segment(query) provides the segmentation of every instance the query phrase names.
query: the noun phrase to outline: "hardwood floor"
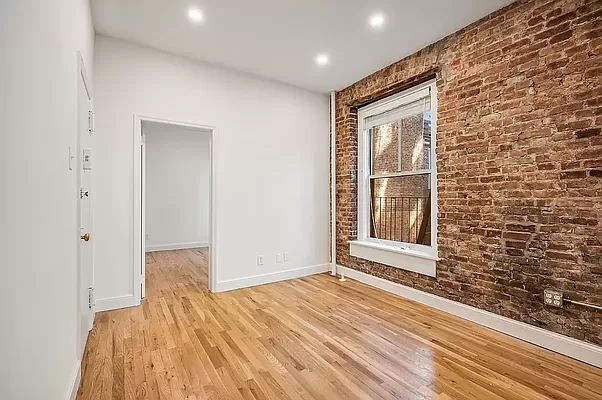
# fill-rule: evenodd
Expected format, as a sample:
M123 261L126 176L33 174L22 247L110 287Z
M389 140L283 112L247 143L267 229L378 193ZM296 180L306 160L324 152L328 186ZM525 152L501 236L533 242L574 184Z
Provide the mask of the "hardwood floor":
M452 316L350 280L342 283L327 274L213 295L207 291L207 254L205 250L181 250L147 254L147 297L140 307L99 313L89 337L84 357L78 399L259 399L322 399L474 399L479 400L512 399L602 399L602 370L537 347Z

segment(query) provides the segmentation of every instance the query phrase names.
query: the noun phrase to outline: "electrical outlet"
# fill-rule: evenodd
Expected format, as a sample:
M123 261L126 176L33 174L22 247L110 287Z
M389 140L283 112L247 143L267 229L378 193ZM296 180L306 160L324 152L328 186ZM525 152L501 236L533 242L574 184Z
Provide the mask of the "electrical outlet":
M284 258L284 262L285 262L289 261L290 257L289 258L289 254L288 252L284 252L283 254Z
M544 304L549 305L555 307L562 308L563 306L563 293L559 291L547 289L545 289L544 292Z
M149 241L147 240L149 240L149 236L147 233L145 236L145 240Z
M260 266L264 264L264 256L262 255L258 255L257 258L257 265Z
M281 253L277 253L279 254L276 254L276 263L282 263L283 261L283 257Z

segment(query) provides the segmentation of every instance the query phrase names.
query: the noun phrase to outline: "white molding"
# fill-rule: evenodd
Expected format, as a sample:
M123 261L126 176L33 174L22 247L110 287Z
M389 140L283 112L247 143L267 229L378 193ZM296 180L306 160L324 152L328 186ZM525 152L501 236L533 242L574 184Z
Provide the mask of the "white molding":
M143 234L145 227L144 223L143 206L142 163L143 159L142 154L143 139L142 124L143 119L137 115L134 115L133 124L133 202L132 206L133 210L132 261L132 291L136 305L140 304L143 294L142 288L145 283L145 260L142 249L144 237Z
M448 313L511 336L581 361L597 367L602 368L602 347L556 333L470 306L377 277L338 265L338 272L348 277L369 285Z
M382 244L365 241L349 241L350 249L350 255L364 259L429 276L436 277L436 264L437 258L432 256L409 249L396 248Z
M354 245L372 248L386 251L398 254L402 254L423 259L435 261L440 261L440 258L434 255L430 254L432 252L420 251L423 249L413 248L404 248L403 245L398 242L370 238L363 241L355 240L348 241L349 245ZM424 250L430 250L429 248Z
M81 361L77 361L75 367L74 371L72 374L65 398L69 400L75 400L80 383L81 379Z
M139 302L135 301L135 298L133 294L109 298L103 299L99 299L95 301L96 305L96 312L106 311L124 308L131 307L139 305Z
M175 250L183 249L202 248L209 247L209 242L191 242L189 243L176 243L172 244L154 245L148 245L145 247L145 251L148 252L160 251Z
M269 273L231 280L219 282L217 282L215 292L221 292L244 288L271 283L287 280L299 278L311 275L329 272L331 267L329 263L317 265Z

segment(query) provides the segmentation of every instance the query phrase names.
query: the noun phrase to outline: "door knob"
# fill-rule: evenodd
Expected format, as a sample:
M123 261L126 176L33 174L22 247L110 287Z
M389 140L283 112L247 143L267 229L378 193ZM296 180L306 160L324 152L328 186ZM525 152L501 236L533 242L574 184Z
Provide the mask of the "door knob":
M90 235L89 233L85 233L85 234L80 237L80 238L86 242L88 242L90 239Z

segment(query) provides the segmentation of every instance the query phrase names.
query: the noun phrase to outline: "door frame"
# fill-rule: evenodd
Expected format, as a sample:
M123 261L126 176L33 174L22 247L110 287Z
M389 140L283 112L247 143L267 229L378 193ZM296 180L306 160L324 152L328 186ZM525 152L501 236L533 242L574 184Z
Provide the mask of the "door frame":
M209 251L208 288L211 292L215 292L217 279L217 233L216 168L215 156L218 143L217 127L163 118L151 117L134 114L133 123L133 148L134 152L133 179L134 186L133 205L133 266L132 270L133 276L133 289L135 305L139 305L142 299L145 275L144 238L143 234L145 215L144 199L145 195L145 188L142 184L142 164L144 160L142 153L143 140L142 122L152 122L197 129L210 132L210 202Z
M77 257L77 306L76 310L77 332L77 354L79 358L83 353L87 339L87 335L80 337L80 318L84 311L80 308L82 301L79 296L82 293L81 282L82 273L84 266L82 262L81 241L81 225L82 221L81 216L81 197L82 161L82 154L83 148L81 140L80 122L79 120L81 112L79 105L79 96L78 98L77 125L75 154L73 166L75 166L76 176L76 188L77 208L76 221L77 225L76 229ZM92 87L86 69L82 53L78 50L77 57L78 68L77 81L82 80L88 101L88 118L93 109L93 96ZM91 272L89 285L85 285L87 290L90 286L94 287L94 250L92 248ZM92 320L88 322L88 331L92 329L95 310L95 305L93 300L91 305L92 313ZM93 227L89 227L92 228L90 233L94 237ZM94 247L94 239L90 245ZM79 81L77 83L79 88Z

